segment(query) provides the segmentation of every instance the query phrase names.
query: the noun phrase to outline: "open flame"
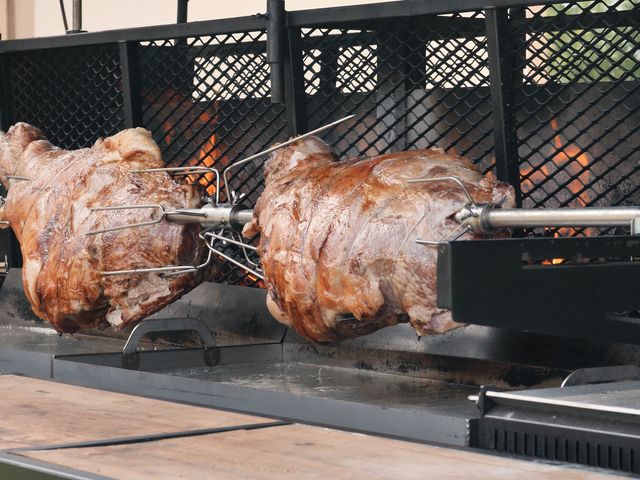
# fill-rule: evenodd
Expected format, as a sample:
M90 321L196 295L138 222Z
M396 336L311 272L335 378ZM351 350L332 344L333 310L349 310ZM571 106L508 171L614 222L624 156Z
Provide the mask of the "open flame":
M215 133L211 133L202 143L196 154L185 163L189 166L197 166L216 167L220 171L229 164L229 160L223 153ZM215 173L207 173L203 174L194 174L186 177L187 182L191 184L198 183L203 186L209 196L213 196L216 192L215 179ZM202 129L204 125L217 123L217 116L208 113L204 111L198 115L198 119L193 124L192 129L196 132ZM163 139L166 145L171 144L176 135L176 127L170 123L166 121L162 125L162 129L164 133ZM196 140L200 135L196 134L192 140Z
M588 186L591 180L590 165L590 156L577 145L569 142L559 133L558 120L553 118L549 124L554 133L552 146L554 152L550 161L535 168L528 165L523 167L520 172L522 188L526 193L555 175L562 184L562 178L567 178L566 189L571 194L571 207L586 207L592 202L588 190ZM570 236L576 229L564 227L559 229L555 232L554 237ZM585 229L584 234L589 235L593 234L592 229Z
M592 179L590 171L590 156L577 145L569 142L559 131L557 118L549 123L553 133L551 161L534 167L529 165L523 166L520 171L521 185L524 193L530 191L551 178L555 178L559 186L566 180L565 187L571 198L570 207L586 207L592 202L588 191L588 187ZM547 231L553 230L553 238L567 237L576 232L573 228L564 227L556 229L547 229ZM555 265L564 263L566 259L558 258L542 261L542 264ZM592 229L586 228L583 233L590 236L594 233ZM562 193L558 192L558 196L562 197Z
M551 121L551 126L556 134L554 137L554 145L558 153L553 158L553 163L560 168L564 168L571 177L577 176L566 186L576 198L577 206L584 207L590 203L590 198L585 185L589 184L590 178L589 167L590 163L588 154L584 152L575 144L569 144L565 146L560 134L558 134L558 123L556 118Z
M188 165L195 166L217 167L220 172L229 164L228 158L223 154L217 141L215 133L211 133L211 135L207 138L198 151L197 156L192 158L188 161ZM216 191L215 182L215 175L212 173L206 173L203 175L190 175L187 180L192 183L198 182L205 187L207 193L211 196L215 195ZM199 120L204 125L215 119L205 112L201 112Z

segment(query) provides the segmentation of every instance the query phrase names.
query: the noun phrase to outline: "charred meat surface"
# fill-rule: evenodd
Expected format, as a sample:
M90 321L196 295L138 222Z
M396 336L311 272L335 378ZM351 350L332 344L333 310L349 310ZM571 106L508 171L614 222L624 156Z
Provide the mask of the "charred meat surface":
M410 179L455 176L462 180L476 201L501 203L506 207L514 207L514 193L509 185L482 176L468 160L433 149L393 153L363 160L357 159L340 162L328 146L318 138L310 137L272 154L265 167L265 189L257 202L252 223L246 225L243 233L247 238L260 233L259 252L268 292L267 301L271 313L280 321L292 327L304 337L319 342L327 342L366 334L383 327L409 321L419 335L444 332L462 325L453 322L450 312L436 307L436 248L416 243L416 239L438 240L444 238L460 226L451 218L467 201L462 190L449 182L408 184Z
M8 221L20 244L23 257L23 280L25 292L35 313L52 324L60 332L74 332L85 328L113 326L118 329L140 320L180 297L203 280L203 274L185 274L163 278L159 272L121 276L104 276L99 272L169 265L196 265L204 255L202 243L198 240L199 227L178 225L162 222L154 225L89 236L89 232L119 225L148 221L153 210L90 211L95 207L150 204L158 204L168 207L197 207L200 201L198 191L192 186L179 183L167 174L133 174L134 170L164 166L159 149L148 131L140 128L125 130L111 137L98 140L91 148L69 151L61 149L48 142L37 128L19 122L5 134L0 131L0 180L9 189L6 203L0 211L0 220ZM7 176L28 177L26 181L11 179Z

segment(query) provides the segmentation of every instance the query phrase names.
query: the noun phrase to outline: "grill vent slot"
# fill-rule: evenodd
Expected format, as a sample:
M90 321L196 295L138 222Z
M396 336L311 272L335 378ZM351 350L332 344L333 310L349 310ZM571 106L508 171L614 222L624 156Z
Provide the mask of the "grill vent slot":
M572 463L631 473L640 473L640 466L636 460L640 447L633 444L633 440L629 442L615 438L611 435L595 435L591 432L583 432L576 430L551 429L544 432L533 430L540 430L540 426L515 423L492 422L494 426L486 429L482 429L479 438L479 447L490 451L545 460Z

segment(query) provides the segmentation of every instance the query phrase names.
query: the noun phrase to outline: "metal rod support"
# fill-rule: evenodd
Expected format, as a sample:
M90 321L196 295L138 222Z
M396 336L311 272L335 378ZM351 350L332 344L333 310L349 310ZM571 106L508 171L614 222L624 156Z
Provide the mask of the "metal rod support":
M271 93L271 104L280 104L284 103L284 70L285 48L285 11L284 0L267 0L267 59L270 69Z
M82 0L73 0L72 23L72 31L76 33L82 31Z
M509 183L513 186L516 196L516 204L521 207L521 199L518 150L514 109L513 76L513 53L507 8L500 9L488 9L485 13L485 22L487 34L487 45L490 79L490 88L492 104L493 130L495 149L496 175L498 179Z
M188 20L188 1L190 0L178 0L177 7L177 23L186 23Z
M608 208L569 208L547 209L491 209L485 213L482 220L484 225L492 229L513 228L560 227L629 227L632 221L640 216L640 207L612 207Z
M65 9L64 0L59 0L59 2L63 23L63 25L66 33L69 29L68 22Z

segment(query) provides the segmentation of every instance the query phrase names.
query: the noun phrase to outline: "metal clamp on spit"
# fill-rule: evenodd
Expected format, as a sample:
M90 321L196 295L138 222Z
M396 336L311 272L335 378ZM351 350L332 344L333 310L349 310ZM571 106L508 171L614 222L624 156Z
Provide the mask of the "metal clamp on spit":
M423 178L411 180L408 183L435 182L449 182L462 189L468 201L453 217L461 225L447 237L438 241L418 239L417 243L428 245L435 245L439 243L458 239L468 232L492 235L499 230L517 228L556 228L569 227L578 228L601 227L621 227L630 228L631 235L640 235L640 207L600 207L532 209L519 208L503 209L500 204L492 203L480 203L475 201L464 184L458 177L445 177Z
M4 261L0 261L0 276L5 276L8 274L9 270L9 265L8 258L5 254L4 259Z
M0 261L0 277L8 276L9 269L9 265L8 258L5 254L4 261ZM12 175L8 175L5 177L9 180L9 184L12 181L29 181L31 178L24 176ZM6 198L1 196L0 197L0 210L4 207L6 203ZM0 225L10 226L10 222L5 220L0 220Z
M256 247L245 242L239 233L245 225L253 219L253 210L244 208L241 203L242 196L230 188L229 172L241 166L300 140L332 128L355 117L351 115L304 134L290 139L228 166L222 174L226 195L231 203L220 203L220 173L216 168L198 166L192 167L173 167L136 170L132 174L165 173L176 176L212 173L215 177L215 196L205 199L206 204L200 208L168 208L161 205L124 205L93 208L93 212L138 209L147 209L157 212L148 221L132 224L128 224L92 231L87 235L95 235L132 228L138 228L159 223L163 221L179 224L199 223L203 228L199 236L209 251L206 261L199 265L191 266L169 266L100 272L106 276L151 273L161 273L166 276L193 273L205 268L211 264L213 254L233 264L260 279L264 279L257 258L255 257ZM239 262L222 251L228 244L241 247L245 263Z

